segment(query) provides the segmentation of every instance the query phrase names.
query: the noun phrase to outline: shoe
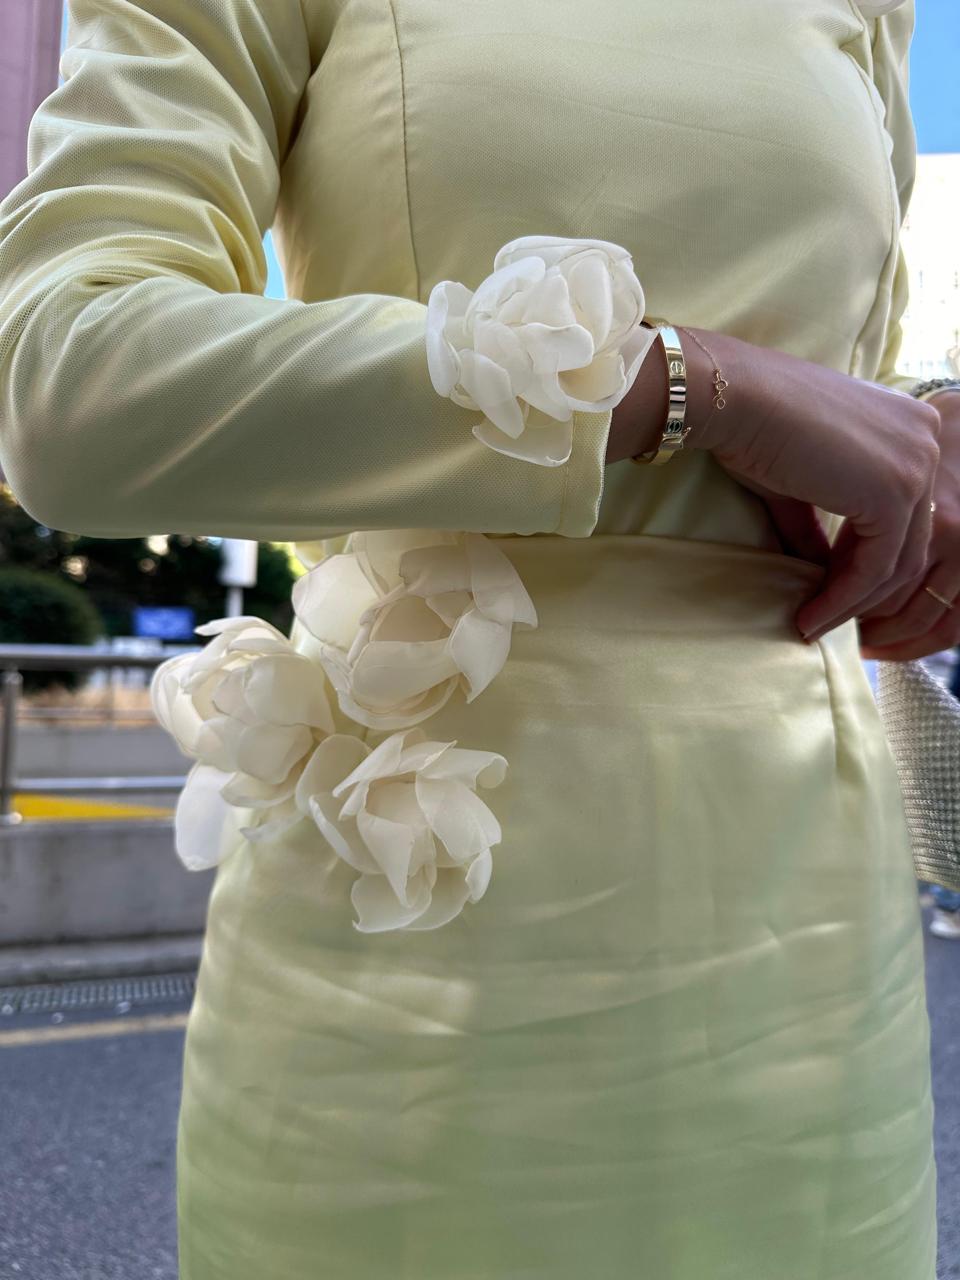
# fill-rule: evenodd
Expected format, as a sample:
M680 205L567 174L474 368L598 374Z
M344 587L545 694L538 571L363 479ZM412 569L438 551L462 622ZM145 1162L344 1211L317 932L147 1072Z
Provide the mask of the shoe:
M935 907L928 928L929 933L939 937L953 939L960 939L960 911L948 911Z

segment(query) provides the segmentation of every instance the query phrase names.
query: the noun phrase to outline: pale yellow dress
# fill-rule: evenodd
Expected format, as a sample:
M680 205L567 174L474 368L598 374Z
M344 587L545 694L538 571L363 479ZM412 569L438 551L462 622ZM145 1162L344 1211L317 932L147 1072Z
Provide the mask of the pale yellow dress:
M473 703L454 697L428 722L431 737L505 755L510 771L488 800L503 827L487 892L440 929L363 933L353 928L352 871L306 822L272 843L235 839L219 869L187 1042L178 1153L181 1272L194 1280L935 1280L936 1191L921 921L897 782L850 622L805 647L791 621L823 571L782 551L762 503L698 451L657 469L602 465L610 413L577 412L570 462L551 469L492 452L470 434L476 415L433 390L423 348L427 297L441 279L478 286L503 243L530 234L604 238L630 249L652 315L731 334L894 387L910 386L895 368L908 284L898 234L913 183L915 146L905 87L914 0L876 18L848 0L469 0L73 0L64 83L33 117L27 177L0 206L0 463L27 511L51 526L110 538L170 531L298 541L311 564L353 529L485 532L511 560L538 611L539 627L516 631L504 669ZM272 224L291 298L266 300L262 235Z

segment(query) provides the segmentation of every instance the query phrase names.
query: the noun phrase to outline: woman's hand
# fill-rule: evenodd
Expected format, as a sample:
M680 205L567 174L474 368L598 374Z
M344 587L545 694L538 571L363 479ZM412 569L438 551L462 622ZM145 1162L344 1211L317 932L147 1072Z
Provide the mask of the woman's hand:
M906 660L924 656L960 645L960 604L953 610L934 598L923 586L928 585L948 601L960 597L960 389L937 393L930 402L939 412L941 423L939 438L940 456L932 494L936 506L925 567L918 576L885 598L860 617L861 654L865 659Z
M787 546L826 566L821 589L800 608L794 621L809 641L890 601L895 593L912 594L926 573L933 518L930 508L940 455L940 414L933 404L780 352L710 331L693 330L715 358L728 384L725 410L710 412L712 365L692 342L688 347L692 369L689 406L694 427L684 447L707 448L720 466L763 499ZM846 518L831 548L813 506ZM955 522L955 498L947 495L937 520ZM949 551L954 589L960 582L960 559Z

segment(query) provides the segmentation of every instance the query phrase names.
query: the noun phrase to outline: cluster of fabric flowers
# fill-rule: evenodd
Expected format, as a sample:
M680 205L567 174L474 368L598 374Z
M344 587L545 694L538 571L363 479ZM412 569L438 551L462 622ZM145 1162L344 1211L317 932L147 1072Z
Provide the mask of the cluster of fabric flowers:
M251 814L241 834L253 842L277 838L300 822L311 822L339 856L359 874L350 893L361 932L439 928L484 895L493 869L490 849L502 839L497 819L475 791L502 783L508 763L498 754L431 740L419 726L459 691L469 703L504 667L514 626L536 627L535 609L510 560L481 534L402 531L351 534L344 551L322 561L297 581L292 597L297 618L317 642L317 658L299 652L283 634L258 616L222 618L195 628L212 639L201 651L172 657L157 668L150 686L156 718L194 762L178 802L175 821L176 852L192 870L212 866L227 852L226 819L231 807Z

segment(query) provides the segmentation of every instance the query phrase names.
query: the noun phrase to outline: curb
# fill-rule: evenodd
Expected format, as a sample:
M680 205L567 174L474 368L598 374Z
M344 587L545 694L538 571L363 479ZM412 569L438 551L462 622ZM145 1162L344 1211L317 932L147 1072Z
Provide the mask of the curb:
M35 983L68 981L78 979L167 974L197 970L204 940L202 934L177 934L152 937L36 946L0 947L0 986L13 987Z

